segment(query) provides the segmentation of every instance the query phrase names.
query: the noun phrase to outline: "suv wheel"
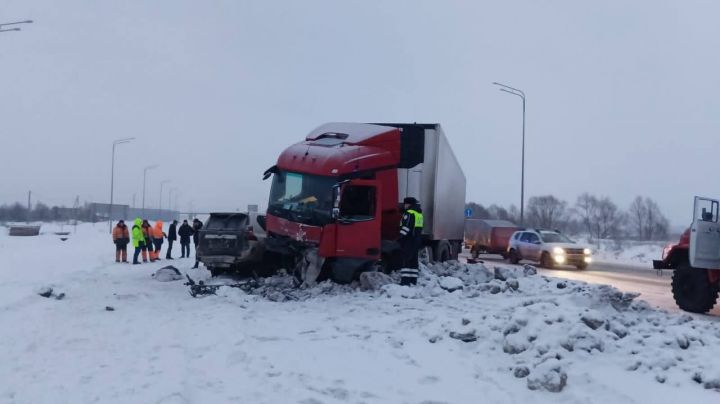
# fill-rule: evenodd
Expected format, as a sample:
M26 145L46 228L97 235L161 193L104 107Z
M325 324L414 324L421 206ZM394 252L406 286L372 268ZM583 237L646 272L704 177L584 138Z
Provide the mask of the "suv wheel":
M544 252L541 257L540 262L540 266L547 269L553 269L554 264L551 257L549 256L551 255L546 252Z
M520 260L518 254L515 249L511 249L507 255L508 255L508 259L511 264L518 264Z

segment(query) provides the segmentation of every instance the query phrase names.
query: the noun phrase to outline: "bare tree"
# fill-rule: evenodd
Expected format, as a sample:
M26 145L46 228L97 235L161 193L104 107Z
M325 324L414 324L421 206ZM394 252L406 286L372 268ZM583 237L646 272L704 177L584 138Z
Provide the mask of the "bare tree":
M647 197L638 196L632 203L629 210L630 223L637 238L641 240L657 240L667 238L667 234L669 229L669 222L666 217L662 214L658 205L655 201Z
M589 235L593 236L593 222L597 213L598 199L594 196L586 192L580 195L577 199L574 210L580 221L583 227Z
M552 229L559 229L565 227L568 218L567 203L558 199L550 194L545 196L531 197L528 202L527 207L527 220L530 225L536 227Z

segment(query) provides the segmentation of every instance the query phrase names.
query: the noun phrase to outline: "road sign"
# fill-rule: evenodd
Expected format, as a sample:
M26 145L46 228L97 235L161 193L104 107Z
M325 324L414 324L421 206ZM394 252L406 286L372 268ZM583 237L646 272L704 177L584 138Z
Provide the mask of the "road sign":
M468 218L472 217L473 213L472 209L468 208L466 208L464 213L466 218Z

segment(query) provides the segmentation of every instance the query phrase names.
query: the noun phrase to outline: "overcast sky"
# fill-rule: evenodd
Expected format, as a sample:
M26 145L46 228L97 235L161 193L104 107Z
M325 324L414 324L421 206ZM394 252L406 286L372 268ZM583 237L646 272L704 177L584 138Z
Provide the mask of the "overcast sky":
M36 20L18 32L0 33L0 202L23 200L30 189L45 203L71 205L78 194L81 201L108 201L112 139L132 136L138 139L117 149L116 203L141 202L143 166L160 164L148 177L147 205L158 206L159 180L168 179L180 190L180 209L241 210L249 203L266 204L268 184L261 181L262 172L273 164L283 148L301 139L313 128L329 121L441 122L468 178L468 200L506 205L519 203L521 126L521 99L498 91L491 83L498 80L527 92L526 195L554 194L572 203L581 191L610 196L625 209L637 194L654 198L676 226L691 221L693 194L720 196L716 187L719 116L718 88L720 67L720 4L716 1L311 1L186 1L4 0L0 8L0 23L26 19Z

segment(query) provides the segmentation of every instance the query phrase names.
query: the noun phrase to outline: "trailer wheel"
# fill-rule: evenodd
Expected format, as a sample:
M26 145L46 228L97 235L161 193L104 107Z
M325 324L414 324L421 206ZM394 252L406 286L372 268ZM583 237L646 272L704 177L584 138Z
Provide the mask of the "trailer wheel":
M707 269L693 268L686 262L678 265L673 274L672 281L672 291L674 299L679 308L685 311L696 313L705 313L711 310L717 301L718 295L718 285L711 283L708 277Z
M479 248L475 247L477 246L472 246L474 247L471 250L471 255L473 259L477 259L479 256Z
M508 259L510 263L515 265L519 263L520 259L515 249L511 249L507 255L508 255Z
M446 240L442 240L438 242L436 249L436 256L438 262L444 262L448 261L452 258L451 249L450 243Z

